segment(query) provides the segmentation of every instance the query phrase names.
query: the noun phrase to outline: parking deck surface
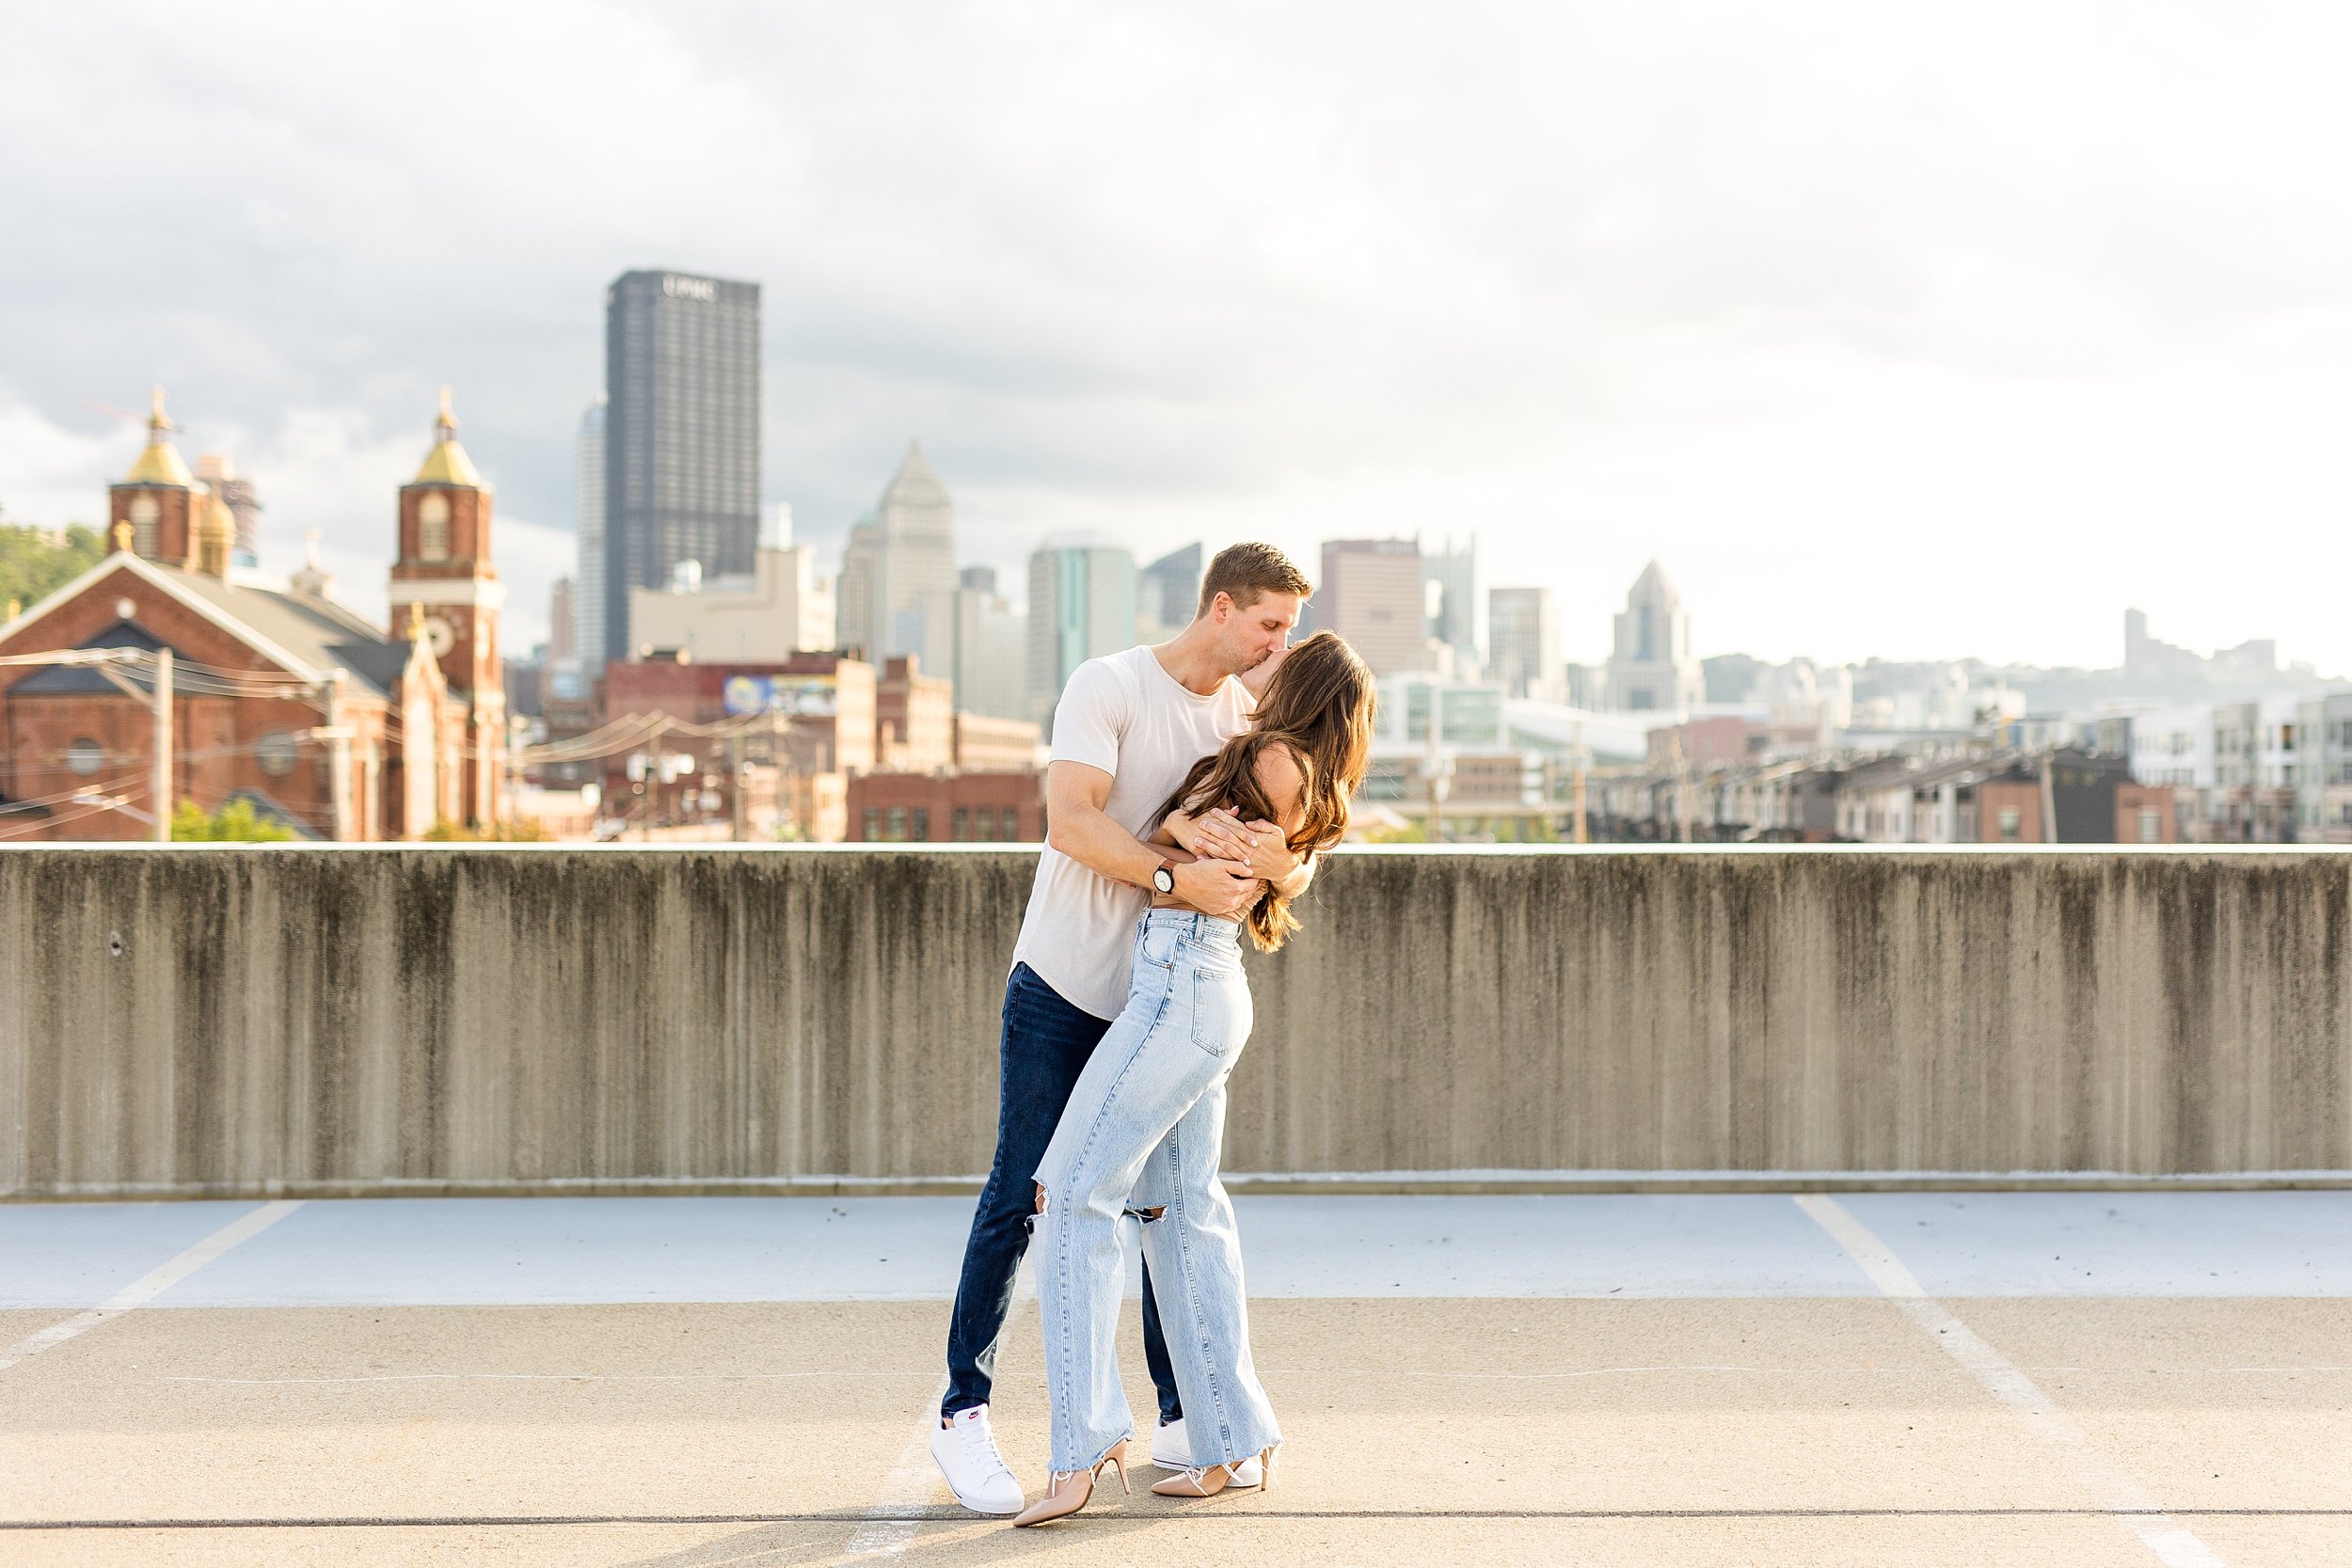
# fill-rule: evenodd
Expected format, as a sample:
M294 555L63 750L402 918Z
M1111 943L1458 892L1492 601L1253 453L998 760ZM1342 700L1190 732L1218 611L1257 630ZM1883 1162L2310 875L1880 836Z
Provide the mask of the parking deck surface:
M953 1507L922 1449L969 1199L465 1199L0 1206L0 1563L957 1564L1039 1558L1068 1563L2146 1564L2329 1565L2352 1562L2352 1192L1260 1197L1240 1199L1258 1361L1288 1433L1275 1489L1185 1505L1115 1487L1074 1521L1021 1533ZM1007 1335L994 1415L1006 1454L1034 1492L1042 1486L1045 1408L1033 1304L1021 1303ZM1140 1419L1151 1402L1131 1311L1124 1364Z

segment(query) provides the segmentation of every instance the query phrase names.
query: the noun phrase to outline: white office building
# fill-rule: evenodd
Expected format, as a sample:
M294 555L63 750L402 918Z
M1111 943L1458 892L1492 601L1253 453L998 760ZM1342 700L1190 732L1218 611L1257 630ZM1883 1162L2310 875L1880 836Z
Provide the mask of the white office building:
M1627 610L1615 616L1613 644L1607 670L1603 705L1608 709L1685 711L1704 701L1704 676L1700 662L1692 649L1691 625L1677 590L1655 561L1645 567L1629 593Z

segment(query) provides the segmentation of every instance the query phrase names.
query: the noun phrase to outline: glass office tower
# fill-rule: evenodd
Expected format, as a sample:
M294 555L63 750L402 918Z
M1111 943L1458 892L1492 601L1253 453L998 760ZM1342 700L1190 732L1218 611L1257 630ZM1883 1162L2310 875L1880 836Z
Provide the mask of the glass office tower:
M697 561L703 577L753 573L760 492L760 286L672 272L632 271L620 277L608 291L607 399L605 425L604 635L603 658L626 659L635 652L628 617L629 589L668 587L677 563Z

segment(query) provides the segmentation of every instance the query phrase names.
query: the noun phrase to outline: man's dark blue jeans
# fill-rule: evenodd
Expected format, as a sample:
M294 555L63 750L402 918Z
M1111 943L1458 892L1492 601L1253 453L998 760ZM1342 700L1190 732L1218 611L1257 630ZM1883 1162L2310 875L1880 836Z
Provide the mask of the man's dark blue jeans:
M941 1407L945 1417L989 1402L1001 1331L1009 1313L1016 1273L1030 1238L1026 1223L1035 1204L1034 1177L1077 1080L1111 1022L1089 1015L1062 997L1025 964L1016 964L1008 981L1002 1016L999 1132L993 1164L974 1216L948 1335L949 1388ZM1182 1409L1148 1272L1143 1280L1143 1336L1147 1365L1157 1390L1161 1422L1181 1418Z

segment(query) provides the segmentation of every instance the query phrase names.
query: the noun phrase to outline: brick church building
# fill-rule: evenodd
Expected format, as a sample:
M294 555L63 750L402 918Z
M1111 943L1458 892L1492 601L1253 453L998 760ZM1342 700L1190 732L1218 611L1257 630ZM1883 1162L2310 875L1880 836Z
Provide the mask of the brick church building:
M80 649L172 651L170 796L155 800L151 665L0 664L0 842L151 838L154 816L188 800L210 813L240 799L306 839L357 841L419 839L437 823L490 826L506 816L506 710L497 629L504 594L491 561L492 492L459 444L445 391L431 450L415 479L398 491L389 626L379 628L336 600L315 557L284 582L232 565L236 522L225 499L192 473L175 448L158 392L143 453L109 493L109 555L0 629L0 657Z

